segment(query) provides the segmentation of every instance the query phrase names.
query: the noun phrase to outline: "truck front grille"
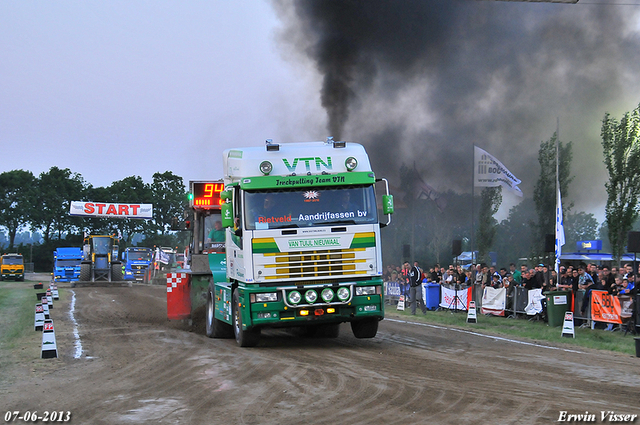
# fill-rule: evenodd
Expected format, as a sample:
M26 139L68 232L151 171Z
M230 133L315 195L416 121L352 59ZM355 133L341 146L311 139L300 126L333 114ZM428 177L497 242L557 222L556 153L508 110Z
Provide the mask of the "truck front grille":
M264 271L258 270L258 280L267 280L305 278L337 277L354 275L364 275L370 272L371 259L367 252L371 249L361 248L355 249L322 250L306 251L298 251L283 253L276 253L256 254L257 259Z

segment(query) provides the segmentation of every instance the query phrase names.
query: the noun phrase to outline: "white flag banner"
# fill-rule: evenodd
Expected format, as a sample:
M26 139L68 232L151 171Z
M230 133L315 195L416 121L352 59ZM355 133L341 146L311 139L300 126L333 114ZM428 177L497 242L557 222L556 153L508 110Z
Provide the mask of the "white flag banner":
M502 186L511 190L519 196L523 196L522 191L516 186L522 182L517 178L498 160L490 154L478 147L474 145L474 186L483 187L491 187Z

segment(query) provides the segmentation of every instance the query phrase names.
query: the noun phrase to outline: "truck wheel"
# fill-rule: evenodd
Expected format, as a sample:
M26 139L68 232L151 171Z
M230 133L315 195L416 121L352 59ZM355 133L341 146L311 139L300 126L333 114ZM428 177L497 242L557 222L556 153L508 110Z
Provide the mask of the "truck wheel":
M258 344L260 337L260 329L251 329L243 330L242 325L242 316L239 310L239 296L238 289L235 289L233 293L233 315L235 339L239 346L244 347L252 347Z
M365 319L351 322L351 326L353 333L356 338L372 338L376 336L379 322L377 318L368 318L370 319Z
M122 267L121 263L115 263L111 265L111 281L114 282L119 282L124 280L123 276Z
M79 280L82 281L86 282L91 280L91 264L81 264L81 266Z
M213 283L211 283L208 290L206 310L206 335L211 338L230 338L234 336L233 327L215 318L215 291Z

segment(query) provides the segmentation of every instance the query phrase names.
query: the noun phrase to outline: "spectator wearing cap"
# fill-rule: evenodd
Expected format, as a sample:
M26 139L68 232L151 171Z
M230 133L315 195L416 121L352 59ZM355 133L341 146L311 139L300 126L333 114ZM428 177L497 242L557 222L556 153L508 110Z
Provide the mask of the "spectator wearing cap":
M502 282L502 281L499 274L497 272L492 275L492 279L491 286L492 287L495 289L499 289L503 287Z
M621 286L617 293L620 295L629 295L635 288L635 283L627 278L623 278Z
M593 279L589 273L587 273L586 266L582 264L578 268L578 276L579 274L578 285L579 289L585 290L585 294L583 298L581 309L581 313L584 318L586 310L590 300L590 293L594 286L595 285Z

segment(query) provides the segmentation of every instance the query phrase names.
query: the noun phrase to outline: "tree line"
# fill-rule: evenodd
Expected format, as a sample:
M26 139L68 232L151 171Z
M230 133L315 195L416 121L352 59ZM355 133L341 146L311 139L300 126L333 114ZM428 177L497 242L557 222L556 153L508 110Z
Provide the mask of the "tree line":
M6 171L0 174L0 224L7 232L9 244L2 250L16 252L15 237L18 232L27 229L41 234L43 241L30 248L34 253L33 262L47 268L54 249L59 246L81 246L84 234L121 234L123 246L131 245L135 235L143 235L146 245L166 245L173 246L181 242L170 228L173 217L182 217L187 204L186 189L182 178L169 171L154 173L152 182L147 184L138 176L132 176L116 181L105 187L96 187L85 181L81 175L66 168L62 169L55 166L36 177L31 171L19 170ZM153 204L153 218L148 220L121 218L78 217L69 215L70 201L90 201L116 203L144 203Z

